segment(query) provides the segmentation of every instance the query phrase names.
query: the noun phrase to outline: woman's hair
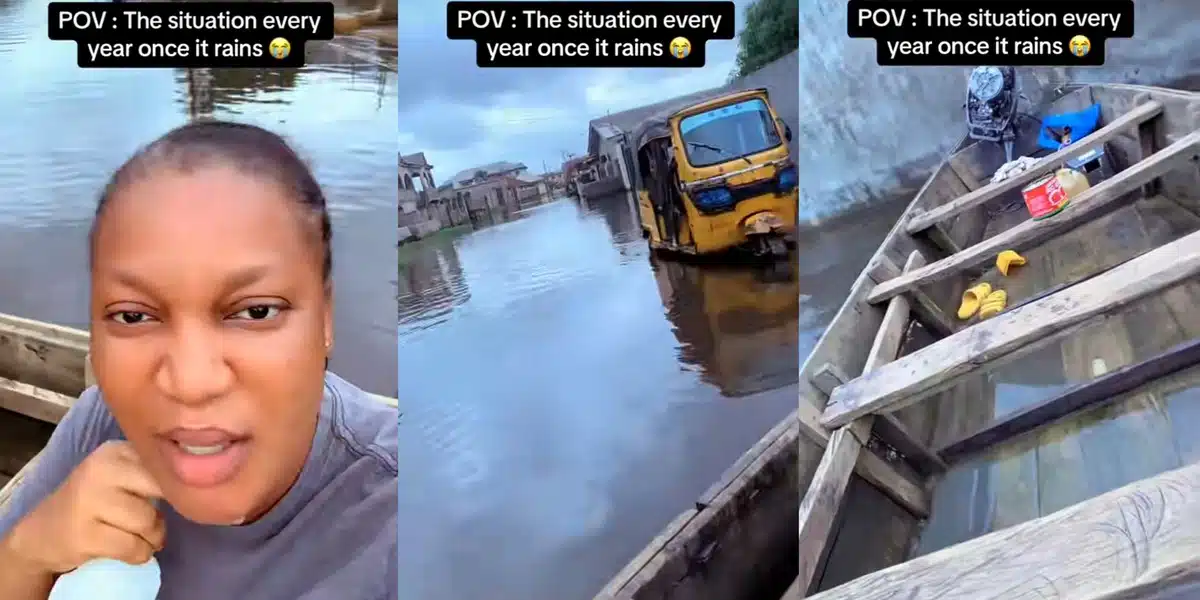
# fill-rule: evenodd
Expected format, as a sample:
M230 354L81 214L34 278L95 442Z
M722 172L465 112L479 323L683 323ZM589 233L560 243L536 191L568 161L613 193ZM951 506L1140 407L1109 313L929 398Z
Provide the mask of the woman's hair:
M322 190L305 161L278 135L254 125L215 120L202 120L180 126L140 149L114 173L100 196L89 236L89 253L94 260L94 240L103 212L110 201L123 187L162 167L186 174L210 166L230 167L246 175L268 178L285 190L309 220L312 233L319 238L322 256L322 276L327 285L330 281L332 266L332 230L325 197Z

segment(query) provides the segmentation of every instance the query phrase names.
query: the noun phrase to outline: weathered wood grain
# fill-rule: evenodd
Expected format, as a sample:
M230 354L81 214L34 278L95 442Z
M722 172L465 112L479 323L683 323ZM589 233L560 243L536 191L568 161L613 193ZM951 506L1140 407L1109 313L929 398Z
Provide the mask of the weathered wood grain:
M913 288L905 291L911 296L910 310L913 316L938 336L947 336L955 332L955 327L940 306L927 294L919 288ZM884 256L876 265L870 279L880 282L885 282L903 276L902 270ZM873 290L883 283L878 283ZM922 270L918 268L914 272Z
M1200 148L1200 132L1193 132L1169 147L1134 165L1082 193L1056 216L1042 220L1028 220L1006 231L967 248L954 255L878 285L868 295L868 302L874 304L885 301L896 295L911 291L929 283L952 277L966 270L981 266L995 259L997 253L1006 249L1022 251L1102 216L1139 198L1129 194L1151 180L1194 159Z
M793 462L798 458L800 425L794 414L778 424L744 455L750 458L724 475L719 489L702 509L692 508L677 516L669 526L619 572L595 598L599 600L637 600L665 597L668 593L679 598L707 598L706 593L715 590L718 597L728 597L742 582L737 571L718 576L699 577L695 570L698 565L713 560L729 560L727 555L732 552L749 554L740 559L761 564L764 560L752 558L769 549L749 547L747 538L737 538L737 545L728 542L728 536L740 535L742 527L760 531L769 525L762 520L776 514L781 507L763 505L764 497L770 497L772 503L790 502L794 508L797 471ZM748 505L757 508L751 515L743 513Z
M943 224L939 223L932 226L922 232L930 242L940 249L947 255L954 255L962 250L959 244L955 242L953 238L948 232Z
M956 378L1037 342L1046 343L1058 334L1093 317L1113 311L1141 298L1187 280L1200 272L1200 231L1154 250L1095 277L1060 292L975 325L835 389L820 422L827 427L839 427L865 414L896 411L946 387Z
M66 413L74 402L76 398L25 383L0 377L0 408L6 409L50 423L58 423Z
M68 328L3 315L0 319L0 377L15 379L43 388L68 395L78 395L82 390L84 365L83 358L87 351L87 342L81 340Z
M926 518L929 514L929 495L923 487L902 473L894 466L872 452L860 453L860 458L854 466L854 472L918 518ZM827 448L830 434L819 422L821 415L820 411L810 404L800 403L796 414L800 422L799 433L823 449Z
M863 373L868 373L896 359L909 321L911 306L910 299L903 297L896 297L887 306L882 323L874 338L872 345L868 353L866 362L863 368ZM927 261L919 251L914 251L908 257L901 274L911 272L925 265Z
M834 431L810 484L801 501L799 509L799 579L803 589L812 589L816 582L815 576L832 546L834 529L852 472L861 454L868 439L874 418L867 416Z
M942 473L947 469L947 463L931 447L920 440L904 423L895 412L876 415L873 431L875 435L892 449L902 455L920 476L926 477Z
M1192 465L1125 486L1067 509L930 554L860 578L812 597L821 600L879 600L901 598L908 600L977 600L983 598L1002 598L1006 600L1095 600L1106 597L1143 597L1111 595L1136 585L1145 586L1178 572L1173 566L1195 559L1200 549L1200 465Z
M1124 114L1112 122L1064 148L1045 157L1026 171L998 183L990 183L955 200L922 213L918 213L911 216L906 227L909 234L915 234L962 213L985 203L1003 193L1018 189L1057 168L1065 162L1103 144L1130 128L1152 119L1163 111L1163 105L1155 100L1141 105Z
M1114 591L1088 600L1194 600L1200 596L1200 559L1190 559L1182 562L1164 566L1142 576L1141 581Z
M879 416L874 425L874 431L882 441L904 456L921 476L945 470L946 464L934 451L919 440L904 424L896 414L889 413ZM828 398L836 387L844 384L852 379L831 363L824 363L817 370L809 381ZM824 447L828 442L828 432L819 424L820 413L810 408L800 411L801 426L807 429L806 436L820 439L819 443ZM896 490L889 490L884 492L893 496L897 495ZM901 336L896 342L897 346L903 341ZM884 481L896 479L893 477L887 477ZM868 365L873 362L868 357Z
M869 438L875 418L869 415L833 432L811 482L802 499L799 509L799 568L798 583L803 590L812 590L817 582L816 576L832 545L832 537L837 519L852 472ZM904 331L909 321L910 301L903 297L895 297L889 304L867 357L864 372L869 372L895 359L902 343ZM908 256L904 271L909 272L926 262L918 250ZM817 371L840 379L831 366Z

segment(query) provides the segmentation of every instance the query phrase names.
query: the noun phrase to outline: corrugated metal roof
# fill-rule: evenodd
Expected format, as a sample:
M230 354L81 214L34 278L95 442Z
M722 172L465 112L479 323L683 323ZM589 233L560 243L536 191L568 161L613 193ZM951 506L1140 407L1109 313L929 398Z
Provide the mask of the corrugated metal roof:
M507 161L499 161L484 165L463 170L454 175L452 181L459 183L467 181L475 177L476 173L483 170L487 175L491 175L507 171L528 169L524 163L515 163Z

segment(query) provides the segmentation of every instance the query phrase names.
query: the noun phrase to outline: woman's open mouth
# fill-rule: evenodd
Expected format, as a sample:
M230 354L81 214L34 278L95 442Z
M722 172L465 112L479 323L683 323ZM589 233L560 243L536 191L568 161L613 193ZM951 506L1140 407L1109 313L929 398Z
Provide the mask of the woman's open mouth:
M223 430L209 428L205 429L174 429L159 437L163 454L175 476L185 485L193 487L209 487L223 484L233 479L244 465L248 455L250 436L234 434Z

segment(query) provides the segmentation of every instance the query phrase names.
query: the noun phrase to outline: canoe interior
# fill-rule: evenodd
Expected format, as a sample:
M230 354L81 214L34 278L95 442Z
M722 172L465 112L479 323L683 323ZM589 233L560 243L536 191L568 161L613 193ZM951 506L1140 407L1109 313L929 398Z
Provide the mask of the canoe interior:
M918 550L924 553L1064 508L1125 484L1192 462L1200 442L1200 371L1191 369L1159 381L1110 405L1089 410L998 447L948 472L936 492L933 512ZM977 427L1033 403L1042 401L1098 374L1150 358L1188 340L1200 338L1200 283L1186 283L1140 301L1061 340L1035 350L1008 363L995 366L961 384L973 386L981 393L970 406L979 413L957 415ZM1170 199L1160 196L1145 199L1024 253L1030 263L1005 279L993 270L979 278L1007 290L1013 303L1051 286L1083 278L1200 229L1200 218ZM931 440L935 447L945 440Z
M1195 463L1200 457L1200 366L1172 373L1000 443L956 458L945 472L925 480L931 491L931 512L924 523L909 515L909 527L884 528L877 504L859 511L873 493L854 481L845 498L838 533L816 590L830 590L829 598L866 598L867 583L846 583L871 572L941 550L1082 504L1112 490ZM1200 283L1194 277L1089 320L1061 335L1033 344L956 379L948 388L896 413L922 443L935 450L996 423L1019 410L1057 397L1073 387L1200 339ZM963 289L982 281L1007 292L1010 308L1095 276L1200 230L1200 174L1193 161L1162 175L1156 188L1138 189L1113 205L1121 207L1020 251L1028 263L1003 276L991 263L920 288L950 317L955 333L979 322L955 317ZM1104 126L1149 97L1163 105L1162 114L1141 130L1153 134L1156 148L1164 148L1200 127L1200 95L1124 84L1072 88L1045 112L1074 111L1099 101ZM934 174L913 205L925 211L984 186L1004 159L996 145L981 143L961 146ZM1018 188L944 222L946 235L959 248L968 248L1029 221ZM1114 172L1124 171L1144 156L1137 126L1109 140L1104 147ZM897 263L913 246L940 260L954 253L907 236L905 232L885 240L885 249ZM899 357L908 356L939 338L919 327L906 341ZM913 598L933 597L945 591L912 584ZM875 520L874 531L864 534L853 520ZM908 533L908 552L898 558L892 551ZM853 545L856 552L837 553L844 545Z
M1085 411L1005 443L950 469L935 490L932 512L915 552L921 554L1048 514L1132 482L1190 463L1200 446L1200 370L1188 369L1126 395L1112 404ZM1045 400L1095 376L1157 355L1187 340L1200 339L1200 283L1186 283L1137 302L1104 319L1095 320L1077 332L1007 362L991 365L943 395L975 396L970 403L935 401L950 414L938 416L937 433L926 440L936 448L968 429L977 429L1022 407ZM1164 175L1163 193L1140 200L1021 253L1029 263L1004 276L993 266L959 279L956 291L982 281L1008 293L1010 306L1057 286L1068 285L1104 271L1200 229L1200 197L1195 168ZM1129 95L1101 87L1076 90L1056 103L1055 111L1075 110L1100 101L1107 123L1124 107ZM985 240L1011 228L1029 218L1016 191L985 206ZM1136 129L1106 144L1115 169L1122 170L1138 159ZM969 149L958 154L952 165L973 165L985 173L998 167L999 158ZM944 307L948 315L957 311L957 293ZM1166 145L1171 128L1162 129Z

